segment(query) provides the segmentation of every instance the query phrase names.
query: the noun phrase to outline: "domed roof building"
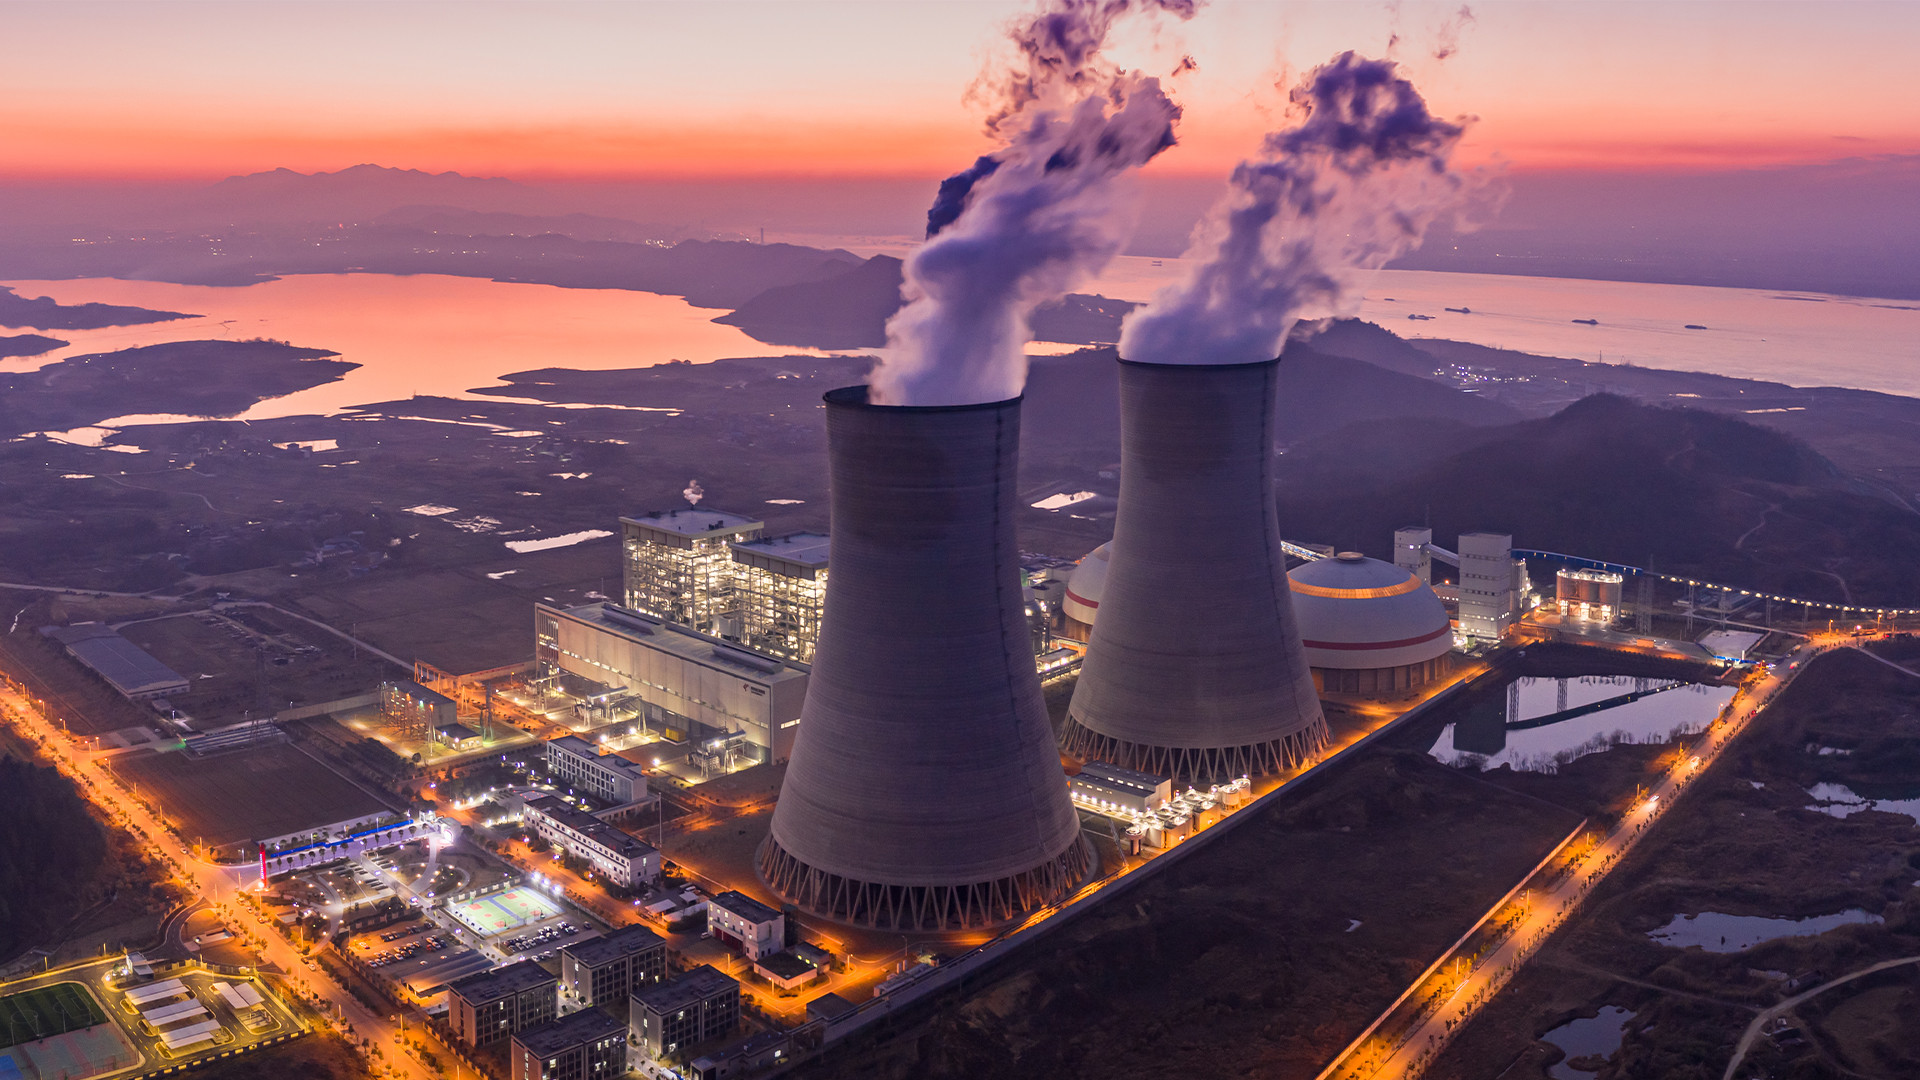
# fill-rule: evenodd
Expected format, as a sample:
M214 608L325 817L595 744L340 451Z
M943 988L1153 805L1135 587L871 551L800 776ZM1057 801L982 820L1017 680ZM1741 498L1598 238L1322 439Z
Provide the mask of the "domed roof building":
M1454 630L1444 605L1432 589L1407 569L1353 552L1342 552L1333 557L1308 562L1288 571L1293 605L1316 688L1324 693L1384 695L1412 690L1443 677L1449 669Z
M1065 595L1061 607L1063 618L1060 634L1070 639L1083 642L1088 640L1104 589L1110 554L1111 540L1083 557L1068 577Z

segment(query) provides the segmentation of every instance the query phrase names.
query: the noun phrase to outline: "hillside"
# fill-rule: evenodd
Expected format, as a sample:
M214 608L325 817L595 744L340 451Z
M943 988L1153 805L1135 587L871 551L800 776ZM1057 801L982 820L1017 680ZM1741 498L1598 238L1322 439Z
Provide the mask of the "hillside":
M1920 516L1877 496L1796 438L1707 411L1637 404L1612 395L1595 395L1544 419L1476 429L1426 423L1384 434L1376 425L1358 425L1311 440L1288 456L1280 493L1283 531L1289 536L1385 555L1393 527L1429 519L1441 541L1474 529L1512 532L1521 547L1562 551L1811 598L1873 604L1920 601Z
M738 309L712 321L738 327L758 340L773 345L839 349L877 348L886 344L885 323L902 305L903 263L897 258L878 254L858 266L833 276L773 287L743 302ZM1034 340L1070 344L1108 344L1118 341L1121 319L1137 305L1130 302L1083 294L1072 294L1042 306L1034 314L1031 327Z
M101 827L92 817L72 784L53 769L0 756L0 963L31 946L52 946L51 935L94 900L93 888L108 860L108 847Z
M0 327L54 330L89 329L146 324L198 317L190 314L99 303L63 305L49 297L28 298L18 295L12 287L0 286ZM25 346L50 340L32 334L6 340ZM34 353L9 353L8 355L34 355Z

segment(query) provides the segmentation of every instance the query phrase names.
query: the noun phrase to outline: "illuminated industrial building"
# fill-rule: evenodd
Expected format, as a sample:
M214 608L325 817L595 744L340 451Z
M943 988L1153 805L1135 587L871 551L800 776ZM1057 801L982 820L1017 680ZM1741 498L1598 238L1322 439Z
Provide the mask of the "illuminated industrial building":
M1459 589L1459 627L1468 637L1489 641L1498 641L1518 619L1522 611L1522 603L1529 590L1525 561L1512 557L1512 535L1485 532L1461 533L1458 542Z
M1624 577L1620 574L1588 569L1560 569L1556 577L1556 600L1558 614L1565 618L1606 627L1611 625L1620 617Z
M698 754L718 740L725 754L752 762L779 762L789 758L810 676L791 663L759 655L722 639L646 617L614 605L590 605L568 609L535 604L536 677L550 684L558 683L575 696L601 700L613 719L629 718L652 733Z
M1099 546L1082 558L1068 578L1061 607L1061 636L1080 642L1089 641L1104 589L1111 553L1111 542Z
M734 607L739 641L757 651L802 663L811 663L819 636L828 572L830 541L825 534L803 532L785 536L732 543L732 557L735 564Z
M759 539L764 523L724 511L689 508L621 518L623 538L625 606L666 621L729 637L716 622L734 611L737 573L731 544Z
M1454 629L1444 605L1435 592L1410 569L1345 551L1333 557L1307 562L1288 572L1295 613L1316 688L1324 693L1380 695L1409 691L1443 678L1450 669Z

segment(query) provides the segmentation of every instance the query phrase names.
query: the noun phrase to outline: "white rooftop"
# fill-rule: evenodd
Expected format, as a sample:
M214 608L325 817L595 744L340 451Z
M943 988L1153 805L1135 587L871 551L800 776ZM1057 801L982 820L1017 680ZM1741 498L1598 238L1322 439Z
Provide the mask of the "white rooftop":
M815 570L826 568L829 562L830 537L824 533L801 532L784 536L732 543L737 562L743 554L761 556Z
M621 518L622 523L628 523L688 538L702 538L720 534L764 529L764 523L755 519L714 509L685 508Z

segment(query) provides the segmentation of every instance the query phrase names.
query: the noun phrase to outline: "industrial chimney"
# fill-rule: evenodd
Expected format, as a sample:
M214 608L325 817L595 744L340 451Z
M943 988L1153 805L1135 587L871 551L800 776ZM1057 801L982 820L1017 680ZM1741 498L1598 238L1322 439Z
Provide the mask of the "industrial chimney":
M1273 497L1277 361L1218 365L1120 363L1122 466L1120 496L1104 591L1060 744L1069 755L1195 782L1278 772L1310 757L1326 745L1326 727L1294 618Z
M801 724L760 860L761 875L778 894L804 909L837 921L900 930L952 930L1000 922L1067 895L1088 871L1091 859L1068 794L1027 636L1014 528L1020 399L956 406L871 405L864 385L826 394L830 466L832 571Z

